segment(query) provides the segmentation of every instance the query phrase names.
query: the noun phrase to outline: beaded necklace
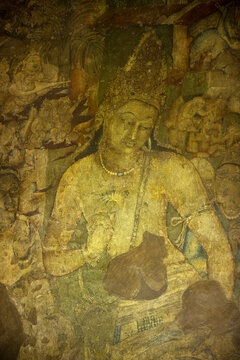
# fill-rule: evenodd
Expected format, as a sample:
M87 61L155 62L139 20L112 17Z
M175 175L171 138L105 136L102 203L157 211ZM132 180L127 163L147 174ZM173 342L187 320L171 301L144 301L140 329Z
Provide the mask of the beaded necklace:
M225 210L224 210L222 205L220 205L220 209L223 214L224 215L226 219L231 220L235 220L239 218L240 217L240 213L236 214L238 215L231 216L226 214Z
M130 170L119 172L114 172L107 169L104 164L103 161L101 152L99 152L99 156L101 165L104 170L109 174L115 176L121 177L129 174L135 170L135 167L131 168Z

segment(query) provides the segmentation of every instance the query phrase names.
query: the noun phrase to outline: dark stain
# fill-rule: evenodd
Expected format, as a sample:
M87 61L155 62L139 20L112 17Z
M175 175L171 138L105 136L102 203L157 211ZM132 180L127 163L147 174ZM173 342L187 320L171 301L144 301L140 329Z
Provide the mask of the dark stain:
M183 5L173 5L169 6L152 6L137 8L132 8L109 11L107 11L104 15L98 19L95 25L97 27L108 29L109 28L119 28L131 26L148 26L159 25L163 23L169 16L183 8Z
M103 285L108 292L127 299L150 300L158 297L166 291L167 287L167 276L166 267L163 262L163 260L167 255L167 251L165 247L164 238L150 233L146 231L143 235L143 242L137 247L129 251L114 258L110 263L106 274L104 278Z
M28 316L28 320L34 325L37 325L37 311L35 307L31 309Z
M221 336L230 333L232 338L232 342L235 350L239 355L240 359L240 312L237 306L234 302L227 299L221 285L217 281L211 280L202 280L204 281L199 281L188 287L183 294L182 299L182 310L177 317L177 320L182 329L186 332L194 331L200 328L208 328L214 336Z
M21 320L20 316L15 306L11 301L8 294L6 287L2 284L0 284L0 360L13 360L17 359L20 348L24 341L25 337Z
M187 25L189 26L210 15L217 11L218 11L218 7L219 5L223 6L230 2L232 0L222 0L222 1L215 2L217 1L212 1L207 3L203 3L198 5L188 12L176 22L176 24Z

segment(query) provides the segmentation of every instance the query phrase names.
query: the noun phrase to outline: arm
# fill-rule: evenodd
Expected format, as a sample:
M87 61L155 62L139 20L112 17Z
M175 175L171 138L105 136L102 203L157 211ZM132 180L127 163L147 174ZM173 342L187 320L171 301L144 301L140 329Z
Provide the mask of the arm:
M19 97L25 97L36 94L40 96L40 95L44 95L47 92L52 88L62 87L66 86L69 81L64 81L60 82L54 82L50 83L42 82L34 82L35 86L33 90L28 90L24 91L19 88L16 83L13 83L9 88L9 92L13 95Z
M93 211L93 215L87 217L87 224L88 236L86 246L81 249L76 249L72 250L68 249L68 244L83 214L81 200L82 185L89 180L83 175L91 176L87 167L79 169L78 162L69 168L63 176L58 187L54 206L48 227L44 245L43 260L46 271L52 275L57 276L65 275L74 271L82 267L85 263L89 263L95 265L110 240L113 231L110 218L105 214ZM85 192L87 187L85 185Z
M208 206L204 211L200 211L203 205L207 204L208 200L205 189L196 170L190 162L181 156L174 155L163 168L164 174L166 178L164 185L169 200L178 211L183 218L193 214L188 225L200 242L206 251L207 255L208 274L209 278L220 282L229 298L232 296L234 283L234 262L229 243L225 232L212 206Z
M57 276L64 275L76 270L86 262L86 258L80 249L74 250L68 250L67 246L76 227L81 218L82 214L81 206L79 201L78 190L74 180L77 175L70 167L63 176L58 187L54 206L49 223L44 244L43 260L46 271L52 275Z
M202 245L206 251L207 255L207 263L208 269L209 279L215 280L220 282L224 289L226 294L229 299L232 297L234 286L234 261L230 246L225 232L213 208L205 212L204 212L193 218L189 224L190 228L198 238Z

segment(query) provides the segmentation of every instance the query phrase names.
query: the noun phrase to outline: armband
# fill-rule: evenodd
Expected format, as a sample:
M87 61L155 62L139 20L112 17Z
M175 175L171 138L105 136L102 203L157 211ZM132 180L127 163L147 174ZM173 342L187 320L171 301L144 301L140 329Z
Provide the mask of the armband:
M180 250L182 251L184 246L184 242L186 235L187 228L192 219L207 211L208 211L212 208L212 204L211 203L207 203L207 204L202 205L199 209L190 214L189 214L184 217L181 216L177 217L173 217L171 220L171 225L174 226L174 227L179 225L182 224L182 228L180 233L176 240L172 241L175 246Z

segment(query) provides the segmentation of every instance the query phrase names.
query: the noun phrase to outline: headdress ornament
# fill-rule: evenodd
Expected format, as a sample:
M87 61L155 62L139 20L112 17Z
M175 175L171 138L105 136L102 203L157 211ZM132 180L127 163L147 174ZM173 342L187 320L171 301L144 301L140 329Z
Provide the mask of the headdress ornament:
M110 84L107 90L102 104L100 110L108 112L109 110L116 109L128 102L130 100L139 100L154 106L159 110L161 109L165 101L164 88L164 81L167 76L167 70L168 66L166 56L162 48L162 43L154 31L152 31L144 34L137 47L128 61L124 68L119 68L115 78Z

